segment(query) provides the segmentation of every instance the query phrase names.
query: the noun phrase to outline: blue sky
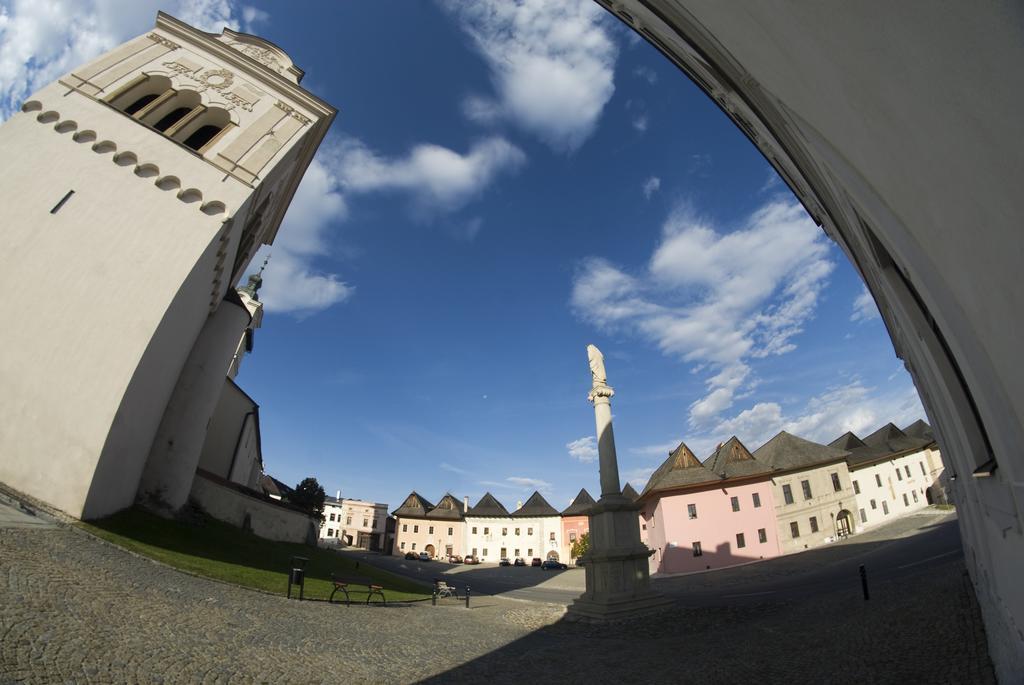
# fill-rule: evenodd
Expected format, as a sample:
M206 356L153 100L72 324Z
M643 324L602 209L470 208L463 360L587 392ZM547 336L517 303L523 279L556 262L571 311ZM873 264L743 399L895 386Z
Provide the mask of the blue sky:
M604 351L611 385L620 470L638 488L681 438L701 457L734 433L753 450L781 429L825 443L848 429L865 434L892 419L901 426L923 416L916 394L858 277L838 248L815 226L758 152L720 111L673 66L589 1L371 2L237 4L226 0L123 3L95 0L48 4L0 1L0 107L6 116L33 90L87 59L151 27L158 7L210 31L229 25L275 41L307 72L303 85L340 109L338 119L303 182L273 248L262 294L268 313L237 381L260 403L265 466L289 484L314 474L330 493L397 504L413 488L434 502L447 491L475 500L488 489L510 507L538 488L558 507L583 487L598 495L586 345L594 342Z

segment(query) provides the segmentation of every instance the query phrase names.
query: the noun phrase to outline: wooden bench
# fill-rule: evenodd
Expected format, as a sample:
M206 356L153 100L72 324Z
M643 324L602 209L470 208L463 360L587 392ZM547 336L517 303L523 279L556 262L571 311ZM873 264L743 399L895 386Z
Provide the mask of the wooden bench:
M370 604L371 597L379 595L383 604L386 604L386 599L384 595L382 586L366 578L341 578L332 573L330 575L334 588L328 601L332 603L334 595L340 590L346 596L346 605L350 605L349 585L356 585L365 586L367 589L367 595L366 604Z

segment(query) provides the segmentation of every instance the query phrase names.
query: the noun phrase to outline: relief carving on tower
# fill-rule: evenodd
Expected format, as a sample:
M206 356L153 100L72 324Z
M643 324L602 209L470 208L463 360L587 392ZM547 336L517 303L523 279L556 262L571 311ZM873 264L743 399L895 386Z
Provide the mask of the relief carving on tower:
M278 73L282 73L284 69L278 58L271 50L253 45L239 43L235 43L231 45L236 49Z
M227 101L228 105L225 109L230 110L237 106L241 109L251 112L259 101L260 93L254 88L242 82L235 86L235 75L232 71L222 68L207 68L183 57L175 60L163 62L164 66L181 76L197 84L196 92L202 93L208 90L217 91Z
M308 125L311 123L310 119L299 112L289 105L281 101L276 101L275 105L284 111L290 116L294 118L304 125Z
M179 45L155 33L149 33L147 37L152 40L172 50L175 50L181 47Z

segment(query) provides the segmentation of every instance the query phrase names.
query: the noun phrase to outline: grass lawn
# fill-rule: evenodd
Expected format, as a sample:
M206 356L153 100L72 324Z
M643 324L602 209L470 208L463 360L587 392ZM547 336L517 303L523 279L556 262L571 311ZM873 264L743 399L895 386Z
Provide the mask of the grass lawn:
M356 563L333 551L296 544L270 541L208 517L194 523L167 520L139 509L129 509L102 520L80 523L81 528L112 543L180 569L219 580L284 595L286 591L290 558L295 555L308 558L304 595L308 599L327 599L333 589L329 575L332 571L343 577L368 578L382 585L388 602L429 599L430 588L363 563L356 569ZM365 601L365 595L354 586L349 589L353 601Z

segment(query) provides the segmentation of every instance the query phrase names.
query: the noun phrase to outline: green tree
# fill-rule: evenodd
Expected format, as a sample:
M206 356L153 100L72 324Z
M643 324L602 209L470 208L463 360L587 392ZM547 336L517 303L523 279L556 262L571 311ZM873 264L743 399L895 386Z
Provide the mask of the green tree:
M571 557L577 559L584 555L589 550L589 532L578 537L571 547Z
M325 499L325 491L315 478L307 477L300 482L288 496L288 502L306 511L312 516L322 522Z

